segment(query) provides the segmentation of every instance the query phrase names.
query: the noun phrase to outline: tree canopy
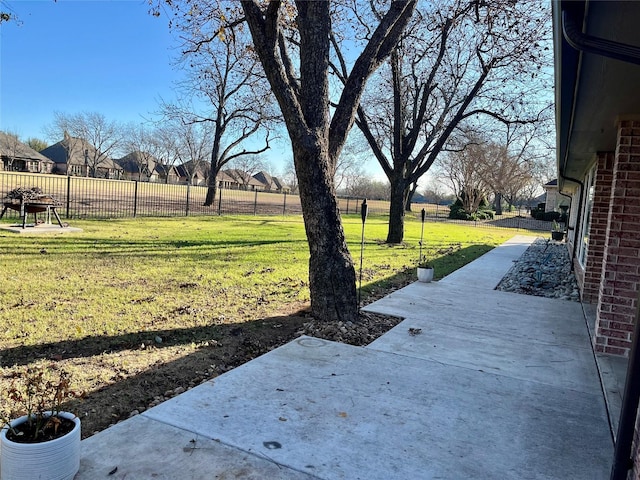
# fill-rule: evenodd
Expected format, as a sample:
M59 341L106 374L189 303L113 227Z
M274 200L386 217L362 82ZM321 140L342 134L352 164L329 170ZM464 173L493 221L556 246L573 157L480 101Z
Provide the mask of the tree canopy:
M490 2L461 0L433 0L420 2L418 11L405 31L385 66L375 75L363 95L356 121L391 184L391 199L388 243L402 242L404 234L404 212L419 179L429 170L440 153L450 148L457 132L469 128L481 129L483 124L498 121L504 124L536 122L540 120L540 113L551 102L549 24L548 6L540 2L500 0ZM377 12L366 14L358 10L361 5L355 1L354 10L360 35L366 39L379 16ZM335 73L344 81L346 73L345 61L334 65ZM543 95L546 88L550 95Z

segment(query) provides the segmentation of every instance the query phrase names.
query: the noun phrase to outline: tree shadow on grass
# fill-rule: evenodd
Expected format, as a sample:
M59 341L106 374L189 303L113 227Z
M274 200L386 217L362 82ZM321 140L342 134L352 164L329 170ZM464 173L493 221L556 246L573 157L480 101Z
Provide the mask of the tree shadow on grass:
M230 324L214 324L192 328L148 330L117 335L103 335L89 336L79 339L72 339L55 342L9 348L0 351L0 367L11 367L17 365L27 365L36 359L61 360L90 357L98 355L115 353L120 351L150 348L160 349L183 345L204 345L208 343L215 344L225 339L235 337L261 329L265 325L277 323L279 319L283 320L293 317L302 317L309 312L303 310L288 316L281 316Z
M288 315L274 316L242 323L217 325L192 328L148 331L114 336L84 338L34 346L26 346L2 350L1 366L24 365L38 359L59 360L64 368L65 360L71 362L76 358L98 356L104 353L135 349L159 349L178 345L195 344L194 352L167 362L151 365L144 371L131 375L121 372L114 372L113 382L86 394L85 398L71 401L63 407L78 414L83 421L83 438L88 436L130 416L134 410L141 411L156 403L241 365L298 337L304 329L304 324L312 320L307 310L300 310ZM415 280L414 269L410 267L404 270L367 285L367 291L364 295L365 303L369 303ZM432 260L439 278L448 272L456 257L473 259L493 247L486 245L475 245L446 252ZM161 343L155 342L156 335L162 339Z
M79 251L94 255L114 255L118 256L143 254L147 256L173 256L176 249L196 249L203 248L208 251L242 247L253 247L277 244L294 243L301 243L303 240L288 240L284 239L264 240L255 239L247 240L234 240L230 239L216 240L205 239L197 241L193 240L186 240L158 241L151 239L140 240L118 239L67 238L53 237L29 237L30 243L26 246L24 237L9 237L23 240L3 246L3 254L36 255L42 255L41 247L51 248L49 253L57 255L68 255L77 256Z
M78 368L89 368L90 356L130 349L139 350L158 349L182 344L195 345L194 352L167 362L151 364L143 371L129 376L125 370L113 371L112 382L94 391L88 392L82 398L68 402L62 407L77 414L83 422L82 434L84 438L130 416L132 410L144 410L156 399L166 399L168 392L174 392L176 388L188 389L240 365L298 337L305 323L309 321L306 311L302 310L289 315L277 316L236 324L216 325L209 327L148 332L101 338L91 337L75 341L66 341L28 347L19 347L2 351L2 366L30 364L35 359L57 361L62 368L71 369L75 358L85 357ZM153 341L155 334L164 339L160 344Z

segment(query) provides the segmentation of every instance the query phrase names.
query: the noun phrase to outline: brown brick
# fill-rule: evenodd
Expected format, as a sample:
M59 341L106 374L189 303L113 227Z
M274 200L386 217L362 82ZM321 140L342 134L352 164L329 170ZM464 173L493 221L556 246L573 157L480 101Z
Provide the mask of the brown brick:
M633 343L629 340L625 340L614 338L609 337L607 340L607 346L617 347L625 349L630 349Z
M629 349L616 347L607 346L603 346L605 347L601 350L598 348L595 349L600 353L604 353L621 356L627 357L629 352Z
M621 330L625 330L631 332L634 330L634 325L631 323L611 322L610 324L610 328L613 328Z
M598 328L598 334L604 337L607 337L611 339L618 339L627 341L631 340L630 336L630 332L626 331L619 331L610 329L602 328Z

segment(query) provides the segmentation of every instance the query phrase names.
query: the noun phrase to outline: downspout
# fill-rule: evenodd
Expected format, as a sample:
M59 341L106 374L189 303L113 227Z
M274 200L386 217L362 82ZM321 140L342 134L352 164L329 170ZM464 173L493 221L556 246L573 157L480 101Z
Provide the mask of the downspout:
M576 24L570 17L567 11L563 9L562 14L562 19L563 35L568 44L578 51L590 53L611 58L625 62L640 65L640 47L621 43L589 35L583 33Z
M640 401L640 382L636 378L640 373L640 348L637 344L640 340L640 299L639 297L635 322L632 346L628 362L626 381L615 445L614 460L609 480L627 480L629 470L633 468L633 462L631 455L635 427ZM563 36L569 45L578 51L591 53L611 58L640 66L640 48L584 34L571 19L567 11L562 10L562 22ZM584 189L582 182L578 182L581 186L581 195L580 206L582 203L582 193ZM576 181L566 177L569 181Z

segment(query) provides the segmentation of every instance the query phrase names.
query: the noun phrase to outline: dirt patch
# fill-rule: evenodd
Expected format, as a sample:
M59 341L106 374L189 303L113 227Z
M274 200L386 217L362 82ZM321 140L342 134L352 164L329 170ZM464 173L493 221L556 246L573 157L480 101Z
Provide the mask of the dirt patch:
M214 324L206 331L198 332L195 348L186 355L167 359L146 370L128 376L115 371L113 381L107 386L94 391L69 405L68 409L79 415L82 421L82 437L86 438L116 423L139 413L202 383L243 364L302 335L308 335L358 346L366 345L399 323L403 319L361 312L358 322L319 322L311 316L307 306L297 305L288 312L261 320L239 324ZM159 334L155 340L135 345L139 338L124 339L118 348L135 348L153 353L172 341ZM368 304L413 281L413 276L399 276L393 283L369 294L363 303ZM22 364L33 352L17 350L3 353L2 363ZM40 350L39 357L65 362L65 347L58 345L54 348ZM94 350L85 352L76 344L73 348L73 355L75 359L96 354Z

